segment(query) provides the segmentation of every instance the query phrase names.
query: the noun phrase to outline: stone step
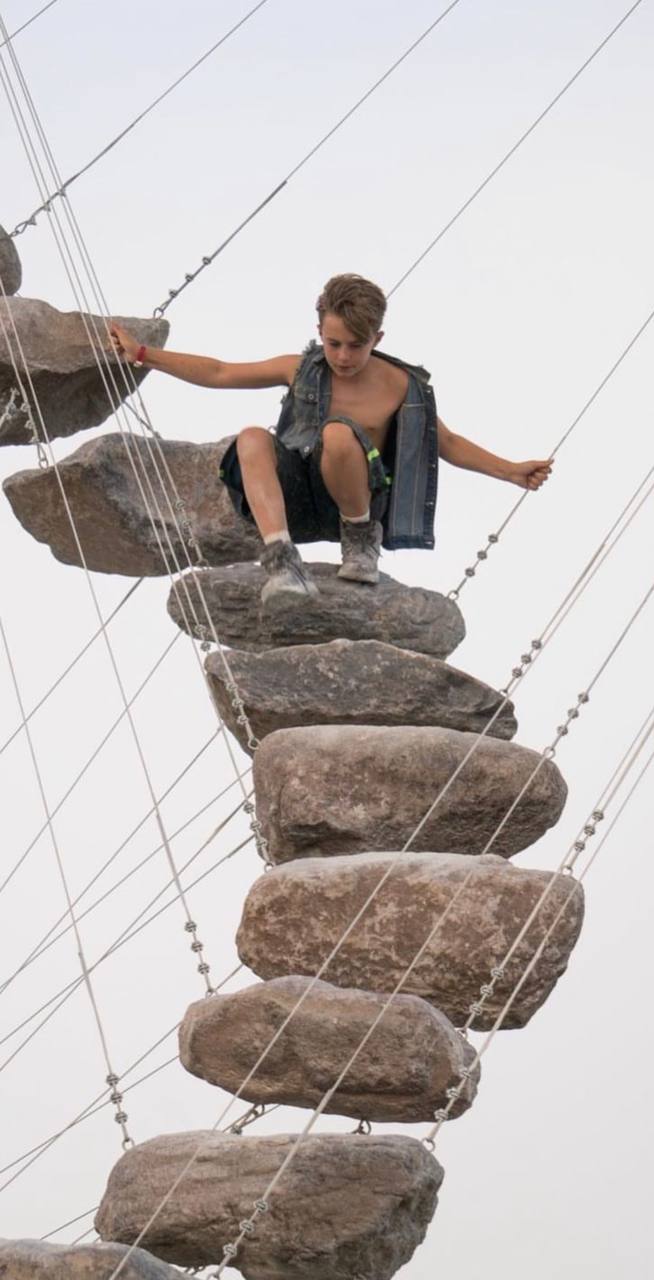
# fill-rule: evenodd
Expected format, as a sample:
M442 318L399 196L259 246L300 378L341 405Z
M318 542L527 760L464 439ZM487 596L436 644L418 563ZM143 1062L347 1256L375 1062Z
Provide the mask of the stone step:
M61 477L76 523L87 566L94 571L139 577L163 575L167 570L121 434L110 433L83 445L59 464ZM181 498L187 509L193 530L208 561L218 563L257 557L261 543L255 530L234 512L228 494L218 478L219 464L229 439L214 444L198 445L168 440L159 442ZM80 558L54 471L34 469L19 472L6 479L3 487L16 517L34 538L49 545L56 558L68 564L80 565ZM154 446L139 437L129 439L129 452L152 507L149 490L143 479L143 471L150 480L162 516L155 521L166 552L169 544L163 540L166 529L180 566L188 564L184 549L151 458L152 450L171 503L170 489ZM175 562L167 551L172 571Z
M42 300L15 297L3 303L4 327L15 349L14 326L18 334L22 356L27 364L49 438L66 437L78 431L99 425L112 414L112 406L80 312L59 312ZM162 347L170 330L167 320L115 317L139 341L149 346ZM26 413L18 411L5 422L0 433L0 445L30 444L31 431ZM0 418L16 382L8 344L0 328ZM106 351L108 362L116 371L121 362L107 335L107 324L103 317L88 315L87 322L93 335L97 332ZM125 400L131 392L117 372L114 399ZM149 370L144 368L132 370L136 381L141 382ZM36 426L40 429L36 406L32 403Z
M301 1005L255 1075L239 1096L253 1103L281 1103L313 1110L334 1082L384 1006L387 996L367 991L339 988L319 980L306 996L312 979L298 975L269 980L228 995L217 995L192 1004L183 1019L179 1035L181 1062L190 1073L235 1094L259 1057L303 996ZM472 1063L473 1049L444 1014L417 996L399 995L392 1001L325 1111L375 1122L415 1123L432 1121L435 1110L448 1105L447 1089L458 1084L461 1070ZM454 1118L468 1109L476 1093L480 1073L477 1069L452 1112Z
M1 297L3 291L8 296L14 295L20 288L22 281L22 266L14 241L8 234L2 226L0 226L0 279L2 283Z
M450 910L402 990L431 1002L458 1026L463 1025L482 985L489 982L492 969L500 964L550 879L550 872L518 868L493 855L404 854L326 970L324 979L340 987L392 992L446 909ZM264 980L288 974L315 975L398 854L370 853L351 857L306 860L274 869L257 880L247 896L237 937L239 958ZM563 903L568 903L542 953L512 1006L504 1027L523 1027L546 1000L567 965L583 921L583 890L571 877L559 875L540 912L472 1026L477 1030L489 1029ZM472 878L455 901L455 893L469 872Z
M345 581L337 577L337 565L311 563L309 567L320 589L319 597L309 603L291 607L275 615L262 613L259 601L265 574L258 564L243 564L205 571L201 576L202 592L222 643L247 651L255 651L301 644L318 644L340 638L355 640L375 640L439 658L447 658L465 636L463 617L456 603L439 593L422 588L404 586L383 573L380 583L374 587ZM171 593L168 603L169 613L178 626L185 628L175 596Z
M302 1143L271 1198L268 1210L257 1219L255 1233L246 1237L231 1264L249 1280L388 1280L408 1261L423 1238L435 1210L443 1170L420 1142L407 1137L311 1134ZM146 1233L143 1243L157 1256L188 1268L222 1263L224 1246L234 1239L295 1142L295 1135L278 1135L259 1138L203 1131L165 1135L144 1143L127 1152L114 1167L95 1222L100 1236L128 1243L134 1240L202 1141L203 1148Z
M489 734L504 739L512 738L517 726L510 701L500 711L502 696L482 682L439 659L377 641L339 639L320 645L298 645L255 653L233 649L229 654L229 666L238 686L253 731L260 740L277 729L319 725L432 725L479 733L499 710ZM248 736L238 719L226 686L227 675L221 655L213 652L206 661L213 697L226 723L244 750L248 751Z
M111 1280L127 1251L127 1246L113 1243L82 1244L75 1246L49 1244L39 1240L0 1240L0 1275L8 1280L68 1280ZM179 1280L179 1271L138 1247L119 1272L123 1280Z
M254 779L258 814L268 840L271 861L279 863L299 858L402 848L478 737L478 746L415 838L412 849L480 854L539 761L538 753L516 744L449 729L428 727L314 726L279 730L264 739L254 756ZM546 760L492 846L492 852L509 857L532 844L560 818L568 789L555 763Z

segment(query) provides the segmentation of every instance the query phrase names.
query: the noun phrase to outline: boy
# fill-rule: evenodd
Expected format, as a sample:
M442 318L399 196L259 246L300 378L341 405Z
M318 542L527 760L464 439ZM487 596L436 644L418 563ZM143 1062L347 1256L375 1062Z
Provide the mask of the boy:
M330 278L317 301L319 344L313 342L302 355L285 355L259 362L238 364L140 346L117 324L110 329L115 348L128 359L204 387L241 388L288 387L274 435L259 425L244 428L224 456L221 474L237 511L255 522L265 545L260 561L267 576L261 595L264 608L275 608L314 597L318 591L302 561L294 542L341 539L342 563L337 575L355 582L373 584L379 580L378 561L380 546L432 548L438 458L536 491L549 476L552 459L512 463L451 432L438 418L428 372L377 350L387 301L379 286L353 273Z

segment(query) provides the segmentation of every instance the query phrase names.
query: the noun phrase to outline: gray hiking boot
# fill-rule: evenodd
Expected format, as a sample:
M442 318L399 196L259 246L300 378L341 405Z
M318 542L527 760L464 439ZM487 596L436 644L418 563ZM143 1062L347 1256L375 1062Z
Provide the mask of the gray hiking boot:
M261 593L261 602L265 609L283 608L310 600L318 595L318 588L310 577L294 544L281 539L265 546L260 558L260 562L266 574L266 580Z
M341 534L342 564L338 571L338 577L363 583L376 584L379 580L378 562L382 537L382 526L378 521L371 519L364 523L353 523L341 520L340 526Z

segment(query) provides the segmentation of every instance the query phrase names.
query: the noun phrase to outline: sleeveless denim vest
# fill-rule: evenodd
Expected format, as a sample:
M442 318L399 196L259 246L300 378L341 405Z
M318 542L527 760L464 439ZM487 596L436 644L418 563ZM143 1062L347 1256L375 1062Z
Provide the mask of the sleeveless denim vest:
M387 549L410 548L432 549L434 545L433 529L437 491L438 459L436 406L429 373L424 369L376 350L373 356L403 369L408 375L408 390L391 426L384 452L384 461L393 474L389 501L384 520L383 546ZM281 413L275 429L278 437L288 449L309 453L318 441L322 426L328 419L331 396L331 374L322 346L313 341L305 351L292 385L283 400Z

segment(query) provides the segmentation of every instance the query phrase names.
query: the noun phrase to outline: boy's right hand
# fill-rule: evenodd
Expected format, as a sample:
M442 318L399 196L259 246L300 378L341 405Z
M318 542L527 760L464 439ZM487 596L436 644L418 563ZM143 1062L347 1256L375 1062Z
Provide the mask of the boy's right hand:
M119 355L124 356L127 361L131 363L135 360L140 346L139 342L130 335L125 329L113 322L110 323L110 333L113 346L116 351Z

